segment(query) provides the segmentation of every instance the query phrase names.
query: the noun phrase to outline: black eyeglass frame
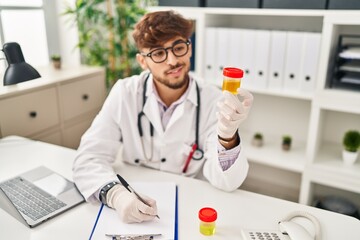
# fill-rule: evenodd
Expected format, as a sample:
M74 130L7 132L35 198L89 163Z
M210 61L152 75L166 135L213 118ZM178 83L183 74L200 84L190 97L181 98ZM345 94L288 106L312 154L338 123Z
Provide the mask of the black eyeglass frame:
M155 63L161 63L167 60L168 56L168 49L169 51L170 49L174 56L179 57L185 56L189 51L189 47L191 43L190 39L189 39L185 41L183 40L179 40L174 42L174 43L171 47L163 48L157 48L153 50L148 53L144 53L140 52L140 55L147 57L148 57ZM187 48L186 52L185 53L181 55L177 55L174 51L174 47L178 44L180 44L181 43L185 43ZM164 50L165 52L165 56L164 60L160 61L155 61L152 56L153 52L158 51L160 50Z

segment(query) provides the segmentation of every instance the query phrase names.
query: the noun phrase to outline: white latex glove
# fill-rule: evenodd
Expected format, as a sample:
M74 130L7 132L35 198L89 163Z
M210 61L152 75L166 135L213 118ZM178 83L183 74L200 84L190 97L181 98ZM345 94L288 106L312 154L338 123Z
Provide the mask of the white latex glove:
M223 99L219 101L217 105L219 109L219 112L217 112L218 123L217 124L217 133L221 138L228 139L232 138L237 131L239 126L247 117L253 101L253 97L250 92L241 88L237 89L238 94L234 95L227 91L223 91Z
M108 191L107 196L107 205L116 210L121 220L126 223L130 223L148 221L154 219L157 214L157 210L156 201L146 196L142 195L141 196L150 206L150 207L140 201L134 194L129 192L123 185L117 184Z

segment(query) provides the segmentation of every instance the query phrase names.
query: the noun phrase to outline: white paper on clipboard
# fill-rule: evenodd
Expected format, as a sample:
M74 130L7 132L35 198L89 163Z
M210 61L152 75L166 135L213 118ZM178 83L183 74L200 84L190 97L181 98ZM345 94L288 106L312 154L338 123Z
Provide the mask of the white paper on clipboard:
M116 235L125 234L156 234L161 233L161 236L156 237L157 240L166 239L175 239L176 213L176 184L171 182L149 182L145 183L139 182L129 182L130 186L132 186L136 192L146 195L156 200L159 215L160 219L156 218L152 221L139 223L134 223L128 224L121 221L115 210L108 207L104 207L100 216L92 239L107 239L104 234L112 234Z

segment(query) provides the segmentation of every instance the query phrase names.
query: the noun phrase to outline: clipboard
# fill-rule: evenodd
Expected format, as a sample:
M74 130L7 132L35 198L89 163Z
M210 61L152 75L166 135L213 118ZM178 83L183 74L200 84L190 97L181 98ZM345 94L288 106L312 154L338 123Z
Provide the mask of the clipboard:
M105 234L131 234L140 235L152 233L161 233L161 236L157 236L154 240L171 239L178 240L178 189L175 183L169 182L134 182L130 184L140 193L144 194L156 200L157 202L158 212L160 219L155 218L153 221L148 222L127 224L122 222L118 216L115 210L103 205L103 203L100 207L94 222L89 238L89 240L94 239L111 239L105 236Z

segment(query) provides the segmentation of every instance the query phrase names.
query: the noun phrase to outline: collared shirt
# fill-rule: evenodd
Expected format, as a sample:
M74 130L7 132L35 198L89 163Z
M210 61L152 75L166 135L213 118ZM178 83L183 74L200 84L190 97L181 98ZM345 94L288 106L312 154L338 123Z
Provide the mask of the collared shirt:
M177 106L184 102L189 92L189 86L183 95L176 101L174 102L168 107L166 105L161 99L158 93L154 84L153 82L153 88L154 94L156 97L158 103L160 115L162 123L163 129L166 129L166 127L171 117ZM240 152L240 144L235 147L231 149L227 150L218 142L217 146L218 150L219 158L219 162L223 170L224 171L230 168L233 164L237 158ZM194 81L190 76L190 80L189 85L190 87L193 82Z

